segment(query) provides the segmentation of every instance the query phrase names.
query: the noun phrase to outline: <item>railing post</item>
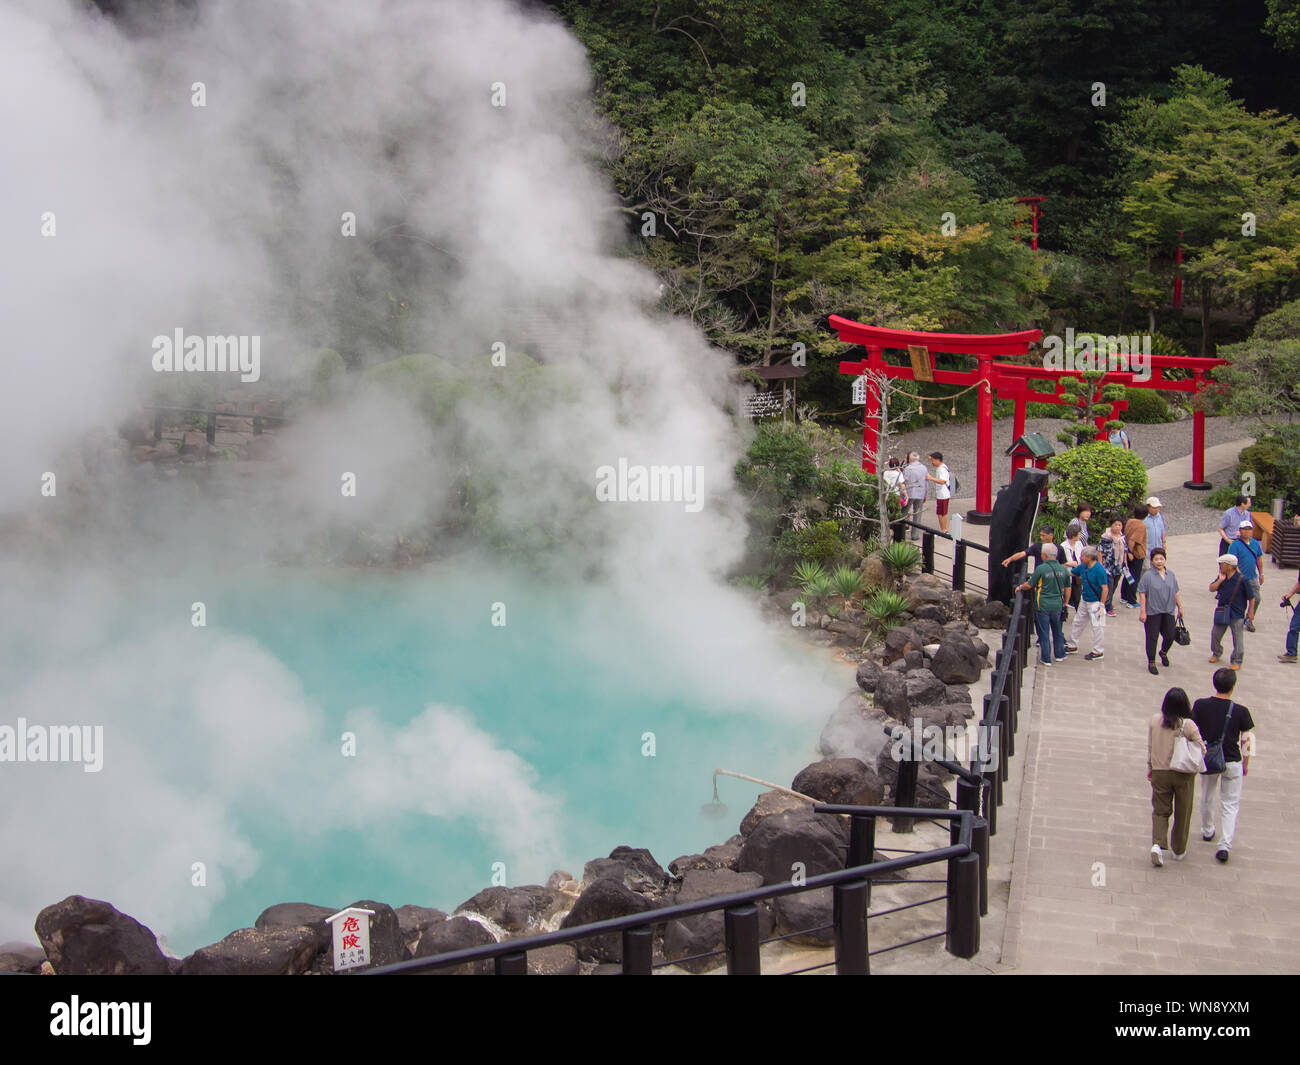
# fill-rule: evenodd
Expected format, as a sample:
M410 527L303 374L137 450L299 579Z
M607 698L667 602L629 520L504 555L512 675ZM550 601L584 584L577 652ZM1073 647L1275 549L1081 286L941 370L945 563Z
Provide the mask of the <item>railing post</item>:
M980 784L966 780L964 777L959 777L956 784L956 809L961 810L967 810L978 816L980 812Z
M981 916L987 915L989 911L988 898L988 872L990 857L990 827L986 819L977 815L972 821L972 847L975 848L980 857L979 898L979 912Z
M998 769L997 802L1000 806L1003 802L1003 783L1009 779L1009 760L1012 753L1009 749L1008 742L1009 729L1008 722L1010 711L1008 695L1003 694L999 700L997 720L998 730Z
M996 822L1000 773L999 765L1002 759L1002 752L1000 746L997 751L998 763L992 766L986 765L982 773L984 779L983 788L983 807L992 834L996 834ZM994 705L992 692L984 695L983 714L981 726L984 731L981 742L985 747L991 742L997 742L992 738L998 735L997 713ZM983 754L987 755L988 751L984 750Z
M867 916L870 882L865 881L837 884L833 888L833 910L836 970L838 975L869 975L869 961Z
M964 592L965 588L966 566L966 542L962 540L955 543L952 576L952 586L955 591Z
M891 522L892 542L900 542L906 539L908 526L905 524L905 520L901 518Z
M497 956L494 960L495 975L527 975L527 963L526 952L522 952Z
M847 869L869 864L874 860L875 844L874 845L876 821L875 815L851 814L848 853L846 864Z
M894 805L900 807L915 807L919 766L909 742L906 758L899 761L897 769L897 782ZM900 816L892 818L892 832L897 833L910 833L913 829L913 818Z
M934 573L934 560L935 540L933 532L925 530L922 537L922 571L928 573Z
M758 909L752 902L728 908L724 911L724 927L726 950L728 975L760 975Z
M162 434L163 412L157 409L154 416L153 437L155 442L161 440Z
M947 924L945 946L950 953L960 958L971 958L979 951L980 939L979 898L979 876L980 856L974 850L963 856L949 859L948 870Z
M216 413L211 411L207 413L206 432L206 440L209 445L215 445Z
M651 975L652 961L653 931L652 926L641 926L633 929L625 929L622 933L622 975Z

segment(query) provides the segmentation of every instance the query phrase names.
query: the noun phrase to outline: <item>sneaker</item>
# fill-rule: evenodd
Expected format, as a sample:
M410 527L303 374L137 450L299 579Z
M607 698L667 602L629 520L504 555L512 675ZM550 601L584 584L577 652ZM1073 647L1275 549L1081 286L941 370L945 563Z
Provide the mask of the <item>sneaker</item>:
M1162 867L1164 863L1162 849L1158 844L1153 844L1150 854L1151 858L1151 862L1154 867ZM1222 851L1219 853L1226 855L1226 852ZM1220 860L1226 860L1226 857L1222 859Z
M1104 653L1090 652L1084 656L1086 660L1096 660L1104 658Z
M1159 675L1159 672L1157 668L1154 663L1148 663L1148 672L1153 675Z
M1216 859L1221 863L1226 863L1229 859L1229 851L1221 847L1215 854Z
M1162 665L1166 667L1170 667L1170 662L1167 653L1162 652L1159 657Z
M1237 671L1241 669L1241 664L1230 664L1229 668L1234 671Z
M1078 652L1079 648L1076 646L1067 645L1065 649L1065 654L1073 654Z
M1212 655L1207 661L1212 664L1220 662L1220 657L1216 655Z
M1109 617L1116 617L1117 613L1114 609L1107 609L1105 613Z
M1039 666L1050 667L1053 663L1044 659L1040 658L1037 663Z
M1128 608L1133 609L1137 609L1139 604L1135 603L1128 602L1126 601L1124 605Z
M1291 654L1285 654L1277 656L1279 662L1293 663L1297 663L1297 655Z
M1203 832L1202 837L1203 842L1213 842L1216 838L1217 832L1211 832L1207 834Z
M1245 630L1251 632L1255 632L1256 630L1253 620L1247 619L1244 624Z
M1186 856L1186 852L1181 854L1171 851L1172 858L1176 861L1183 861Z

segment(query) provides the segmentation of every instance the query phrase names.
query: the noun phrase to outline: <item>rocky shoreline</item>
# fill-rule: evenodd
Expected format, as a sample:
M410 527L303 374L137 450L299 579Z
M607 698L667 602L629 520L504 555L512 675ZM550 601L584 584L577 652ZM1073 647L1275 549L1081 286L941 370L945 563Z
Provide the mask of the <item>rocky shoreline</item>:
M846 819L814 813L806 799L773 789L761 794L732 837L697 854L680 856L662 867L646 849L622 846L585 864L581 878L556 870L545 885L485 888L448 913L434 908L359 900L348 904L375 911L369 928L373 966L530 936L787 881L797 861L809 877L842 868L847 840ZM1006 606L955 591L934 575L922 574L901 582L911 607L883 639L872 639L860 613L845 608L835 616L807 608L803 637L856 665L857 689L847 694L821 730L818 746L822 758L798 772L790 789L822 803L891 805L898 771L883 729L890 723L951 728L965 725L975 714L970 688L990 666L989 649L978 632L1005 628ZM40 911L34 927L41 945L0 944L0 972L60 974L332 974L332 938L325 917L345 908L295 902L273 905L246 927L181 959L167 954L152 930L106 902L73 895ZM761 903L761 936L790 935L793 945L829 946L832 932L797 933L832 923L831 890L823 889ZM602 974L619 972L621 940L612 934L529 952L528 972L539 974ZM655 935L654 961L672 961L723 949L723 914L710 913L669 923ZM943 807L951 775L927 763L920 772L917 805ZM762 597L761 610L787 626L798 592L784 591ZM722 956L682 961L682 969L700 973L724 964ZM444 973L489 973L493 966L485 962L439 969Z

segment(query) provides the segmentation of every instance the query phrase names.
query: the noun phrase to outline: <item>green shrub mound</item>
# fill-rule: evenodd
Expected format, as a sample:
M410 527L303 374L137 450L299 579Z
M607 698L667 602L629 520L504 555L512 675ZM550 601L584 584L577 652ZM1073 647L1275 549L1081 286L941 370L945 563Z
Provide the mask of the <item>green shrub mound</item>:
M1049 460L1047 469L1053 476L1050 501L1044 510L1057 528L1063 528L1072 520L1079 505L1086 504L1093 508L1094 518L1090 524L1094 529L1114 516L1129 517L1135 504L1142 501L1146 494L1147 472L1144 463L1135 453L1115 447L1106 442L1093 441L1070 449Z

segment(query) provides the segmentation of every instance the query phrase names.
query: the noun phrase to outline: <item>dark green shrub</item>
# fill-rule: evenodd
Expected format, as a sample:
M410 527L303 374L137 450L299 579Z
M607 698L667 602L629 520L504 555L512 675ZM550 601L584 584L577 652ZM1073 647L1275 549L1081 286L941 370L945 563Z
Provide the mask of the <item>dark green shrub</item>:
M777 538L776 549L777 557L784 561L794 560L816 563L827 568L833 567L847 556L848 545L843 538L839 523L833 519L812 524L802 529L786 531Z
M739 484L752 491L765 487L773 490L783 502L790 502L817 484L818 473L811 444L797 426L791 423L768 422L762 424L744 459L737 464L736 473Z
M1052 475L1051 500L1045 509L1058 529L1062 529L1074 518L1076 506L1086 503L1094 508L1094 527L1113 514L1129 515L1146 494L1147 472L1142 460L1133 452L1114 447L1108 443L1092 441L1069 449L1049 460L1047 468Z
M1128 408L1118 416L1127 423L1152 424L1173 421L1174 416L1162 393L1156 390L1128 387L1125 391L1124 397L1129 403Z

